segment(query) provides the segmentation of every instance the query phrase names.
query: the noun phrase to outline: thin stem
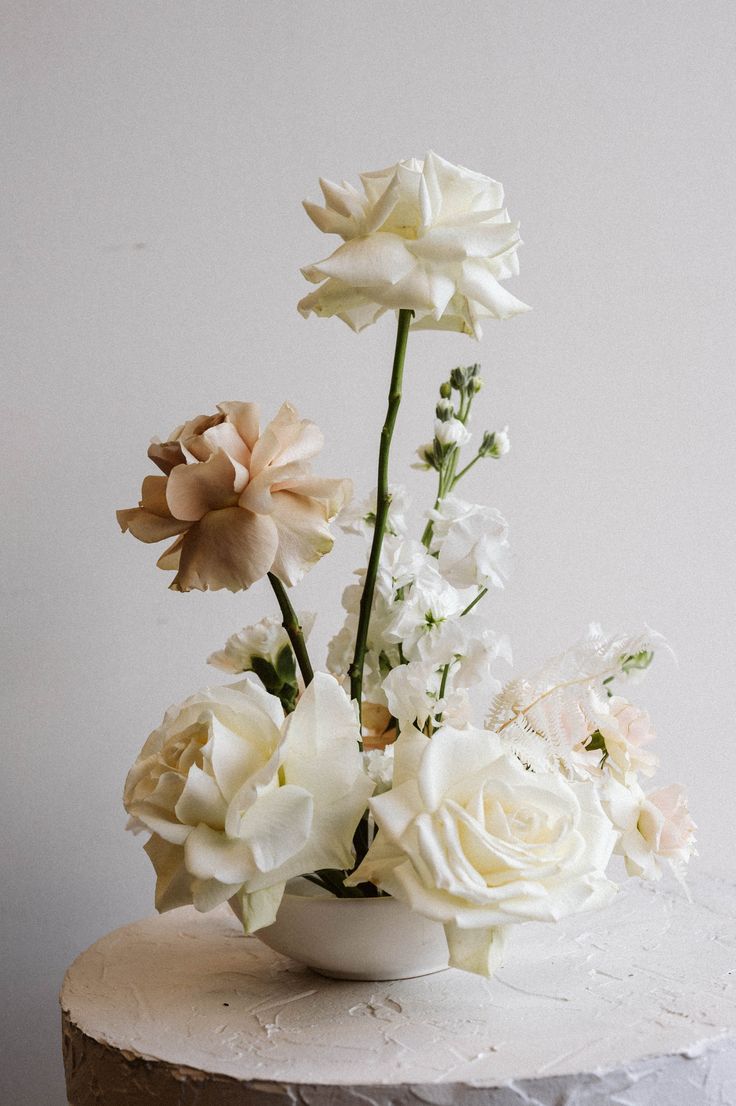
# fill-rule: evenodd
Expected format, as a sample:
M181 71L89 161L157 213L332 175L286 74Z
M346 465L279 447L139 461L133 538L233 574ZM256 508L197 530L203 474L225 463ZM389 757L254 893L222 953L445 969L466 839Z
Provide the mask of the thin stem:
M476 596L463 610L459 616L462 617L469 613L475 606L488 592L488 587L483 587Z
M462 469L453 478L451 486L451 491L461 479L476 463L481 458L481 454L479 453Z
M302 628L283 584L277 576L269 572L268 577L276 597L282 616L282 624L288 636L298 664L306 688L311 683L314 674L307 650Z
M409 328L413 312L403 308L399 312L396 342L386 416L381 434L378 467L376 514L373 537L361 601L354 657L349 670L352 698L357 701L359 718L361 713L364 664L373 600L383 541L391 500L388 484L389 457L392 438L401 398L403 371Z

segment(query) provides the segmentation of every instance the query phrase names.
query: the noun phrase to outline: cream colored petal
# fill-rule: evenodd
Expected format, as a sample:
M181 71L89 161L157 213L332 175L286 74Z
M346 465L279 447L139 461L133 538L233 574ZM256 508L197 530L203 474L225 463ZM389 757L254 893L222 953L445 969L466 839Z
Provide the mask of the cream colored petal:
M274 922L285 891L285 882L280 882L257 891L249 893L242 889L229 900L231 908L241 922L245 933L250 934Z
M275 507L272 492L284 489L289 489L291 485L297 483L299 477L303 475L306 466L300 462L293 462L289 464L282 465L278 462L265 468L252 479L241 494L239 500L239 506L259 514L271 514Z
M248 479L248 473L235 461L219 449L207 461L178 466L168 478L166 497L171 514L176 518L192 522L200 520L207 513L235 505Z
M480 770L499 758L501 751L498 738L487 731L473 730L468 732L443 726L433 736L422 759L418 777L419 788L422 796L423 809L431 811L436 809L450 789L465 779L476 779Z
M185 825L194 826L204 821L215 829L223 829L227 807L221 791L214 779L193 764L189 769L183 791L174 808L174 812L178 820Z
M192 903L191 884L191 877L184 864L184 847L170 844L154 833L143 847L156 872L155 907L160 913Z
M272 569L279 544L279 533L271 517L258 515L238 507L209 512L183 536L179 552L178 573L170 587L178 591L227 589L234 592L246 589Z
M300 852L309 839L313 824L314 802L312 795L302 787L287 783L282 787L258 797L257 801L245 815L241 823L241 835L249 843L256 868L263 874L274 872Z
M337 280L327 280L321 288L303 298L297 305L300 313L305 319L311 312L320 317L338 317L357 332L374 323L386 312L387 308L377 303L364 293ZM322 277L317 275L315 280L320 281Z
M444 925L450 955L450 966L489 978L502 965L506 940L506 927L491 927L483 929L463 929L451 921Z
M212 910L230 899L239 891L241 884L228 884L214 879L206 880L191 879L192 903L197 911L204 913Z
M268 517L276 527L278 535L278 547L273 562L273 571L286 586L294 586L311 566L332 549L334 541L325 520L324 507L318 502L307 497L284 491L274 496L274 512Z
M219 411L226 415L227 421L233 425L250 450L252 450L258 439L260 432L259 427L260 409L258 404L233 401L217 404Z
M214 830L205 824L201 824L190 833L185 846L185 860L188 871L199 880L215 879L223 883L242 885L256 872L256 866L248 843L241 840L228 838L224 833Z
M415 257L438 263L444 263L472 258L493 258L521 244L517 223L494 223L481 225L475 224L459 227L449 226L433 227L418 239L409 243L407 247Z
M382 287L387 284L394 284L408 274L414 266L415 262L403 238L391 233L378 232L368 237L350 240L342 245L329 257L311 267L323 276L339 280L367 290Z
M471 300L475 300L494 317L500 319L508 318L532 309L506 290L495 278L484 263L469 261L464 263L459 283L460 291Z

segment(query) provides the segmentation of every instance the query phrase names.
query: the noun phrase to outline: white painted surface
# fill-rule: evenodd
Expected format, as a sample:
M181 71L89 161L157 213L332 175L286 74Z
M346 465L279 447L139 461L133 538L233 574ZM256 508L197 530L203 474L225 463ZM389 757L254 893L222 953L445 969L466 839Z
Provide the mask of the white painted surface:
M312 1102L300 1089L317 1084L355 1089L355 1101L556 1105L562 1100L581 1106L614 1102L626 1106L722 1106L736 1101L736 889L729 882L700 878L691 904L679 892L631 882L608 911L569 919L557 926L521 925L510 944L508 964L490 981L451 970L419 979L382 983L338 982L322 978L271 952L255 939L243 938L227 907L204 917L187 908L130 925L102 939L71 966L62 992L62 1006L85 1033L128 1054L273 1086L274 1102ZM478 1097L480 1088L498 1088L497 1097Z
M154 564L156 552L118 534L112 511L137 500L148 439L225 398L260 399L268 412L286 397L324 426L328 442L319 470L370 485L393 340L389 319L356 338L338 321L301 320L294 307L306 286L297 270L332 248L307 220L299 200L318 197L317 175L349 176L433 146L443 155L495 175L505 183L510 213L522 220L521 276L509 285L535 311L488 330L479 346L462 336L419 334L411 337L393 475L403 472L429 428L432 390L452 365L480 359L490 381L478 404L478 428L510 424L512 451L501 465L473 471L467 490L496 504L510 519L515 556L514 580L493 605L496 627L510 632L521 667L560 649L594 617L611 628L645 619L672 639L681 667L658 665L642 695L660 732L667 779L688 783L705 861L734 870L730 744L734 668L735 275L734 156L736 5L730 0L616 0L500 0L293 4L290 0L64 0L2 0L0 14L3 150L0 262L3 284L3 433L0 604L3 625L2 884L3 1057L0 1098L20 1106L62 1106L55 995L66 963L97 936L152 909L152 873L138 841L125 835L120 798L125 771L166 707L212 678L203 661L235 628L272 610L269 594L175 596ZM299 606L319 610L315 655L335 627L340 594L360 553L347 538L296 593ZM418 507L431 498L431 478L413 472L410 487Z

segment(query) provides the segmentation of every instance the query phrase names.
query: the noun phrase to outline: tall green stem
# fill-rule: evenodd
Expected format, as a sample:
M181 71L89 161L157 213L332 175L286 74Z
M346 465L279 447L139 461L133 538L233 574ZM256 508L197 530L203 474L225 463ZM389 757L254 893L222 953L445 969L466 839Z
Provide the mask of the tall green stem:
M361 599L354 657L349 670L352 698L358 702L359 716L361 712L364 664L373 600L381 553L391 500L388 483L390 447L401 398L403 371L409 328L413 312L403 308L399 312L397 334L386 417L381 433L378 468L376 512L373 537L364 586Z
M311 683L314 674L308 654L301 625L295 612L282 581L272 573L268 573L268 578L274 591L282 616L282 624L288 636L298 664L306 688Z

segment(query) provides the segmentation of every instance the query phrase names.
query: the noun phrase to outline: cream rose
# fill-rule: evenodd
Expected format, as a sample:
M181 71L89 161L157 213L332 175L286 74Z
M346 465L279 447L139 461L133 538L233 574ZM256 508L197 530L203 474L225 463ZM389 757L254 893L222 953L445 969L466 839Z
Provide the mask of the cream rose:
M165 475L145 477L139 507L116 512L121 528L148 544L177 536L158 561L159 568L178 570L170 588L179 591L219 589L244 590L270 571L290 587L334 545L328 524L350 499L351 486L348 480L318 478L310 472L310 460L322 447L323 435L314 423L300 418L294 408L286 403L261 433L256 404L231 402L219 404L217 415L197 417L176 430L166 443L153 442L147 454Z
M157 873L156 905L160 912L189 903L204 912L229 899L249 933L274 921L287 879L322 868L349 868L353 862L352 837L374 787L363 770L356 715L345 693L332 677L318 672L286 722L279 700L251 682L203 691L168 712L161 727L152 733L127 778L123 800L136 828L146 828L152 835L145 848Z
M497 961L499 927L532 920L551 921L605 904L616 890L604 873L617 838L591 784L572 784L558 774L531 772L505 750L498 735L486 731L443 727L429 739L414 728L403 733L394 746L394 788L369 803L380 831L360 868L351 876L351 882L370 880L425 916L444 923L453 966L488 975Z
M325 207L306 202L304 208L320 230L343 237L343 244L327 258L302 270L306 279L321 286L297 305L304 316L312 312L320 316L337 316L359 331L389 310L412 309L415 319L414 326L461 331L480 338L483 318L508 318L529 308L503 288L499 282L518 273L519 228L503 207L503 186L489 177L448 162L430 151L424 160L407 159L385 170L361 174L363 193L346 183L341 186L321 179Z

